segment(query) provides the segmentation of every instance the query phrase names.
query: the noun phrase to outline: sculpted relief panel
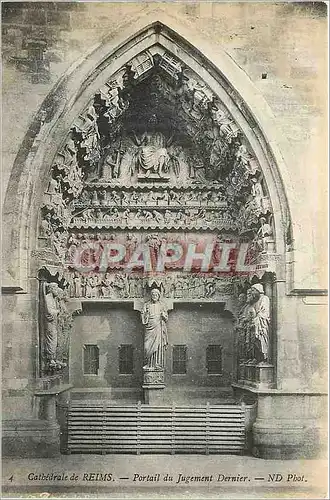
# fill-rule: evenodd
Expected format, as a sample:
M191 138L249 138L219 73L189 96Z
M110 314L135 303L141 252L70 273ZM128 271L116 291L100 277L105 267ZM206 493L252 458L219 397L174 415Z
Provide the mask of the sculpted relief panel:
M237 259L243 272L245 264L275 252L272 210L261 170L248 142L224 105L199 76L162 48L156 46L134 58L104 84L73 123L65 142L57 154L50 169L50 177L40 212L40 225L38 243L41 265L45 262L65 271L69 299L114 300L141 299L146 297L146 281L156 272L161 271L162 296L176 300L199 300L220 301L224 297L237 297L245 281L244 272L235 277L232 261ZM44 361L49 370L64 367L66 357L57 353L55 333L65 300L55 286L49 283L43 285L41 305L45 308L42 321ZM213 274L204 275L191 268L189 272L179 249L192 260L200 250L197 243L203 241L214 261ZM134 274L128 264L130 259L139 268L139 256L134 253L138 245L149 248L148 258L142 248L143 272ZM147 329L155 305L150 303L149 312L142 313L143 323ZM166 266L159 270L159 256L166 243ZM155 364L162 364L162 355L160 350L155 359ZM246 245L242 256L239 249L240 244ZM105 263L100 253L109 257Z
M100 90L72 126L68 138L56 157L51 170L51 176L41 213L40 236L46 238L50 236L57 241L54 250L62 259L62 242L68 237L68 228L84 228L93 224L97 227L145 228L162 226L183 228L190 224L200 229L231 229L239 234L248 233L265 247L265 237L272 236L271 208L260 168L240 130L223 105L199 77L168 53L161 51L153 54L147 52L139 55L117 73Z

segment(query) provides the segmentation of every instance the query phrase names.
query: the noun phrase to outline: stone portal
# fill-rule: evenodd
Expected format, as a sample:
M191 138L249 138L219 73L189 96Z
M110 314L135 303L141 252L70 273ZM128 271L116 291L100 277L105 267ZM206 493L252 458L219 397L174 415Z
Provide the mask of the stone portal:
M264 292L264 268L268 266L269 256L274 250L272 209L262 171L248 141L226 107L200 77L172 54L156 46L140 54L116 72L92 97L73 124L51 167L49 183L40 212L39 250L40 262L45 270L40 285L40 376L72 380L77 388L132 387L143 389L145 401L162 400L167 384L172 390L180 385L179 380L202 387L228 387L235 379L251 383L258 377L266 385L272 381L271 311L270 298ZM69 352L72 323L71 309L82 309L84 320L79 320L82 329L80 340L75 339ZM95 325L88 322L85 311L98 311ZM212 310L222 318L219 324L214 320ZM233 330L234 317L238 315L237 324ZM104 324L108 330L105 338Z

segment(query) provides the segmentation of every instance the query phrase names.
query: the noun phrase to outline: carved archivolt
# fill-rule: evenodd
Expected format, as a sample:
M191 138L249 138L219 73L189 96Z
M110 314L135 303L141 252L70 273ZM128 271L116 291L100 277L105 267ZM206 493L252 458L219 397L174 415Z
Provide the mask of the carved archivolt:
M156 230L199 231L206 233L229 233L238 238L248 239L259 253L274 252L272 211L266 187L260 167L246 139L226 108L197 74L183 64L172 54L157 46L138 55L113 75L92 98L73 123L66 140L55 158L50 170L49 183L40 212L39 249L50 249L64 266L72 241L113 230L125 232L135 230L147 235Z

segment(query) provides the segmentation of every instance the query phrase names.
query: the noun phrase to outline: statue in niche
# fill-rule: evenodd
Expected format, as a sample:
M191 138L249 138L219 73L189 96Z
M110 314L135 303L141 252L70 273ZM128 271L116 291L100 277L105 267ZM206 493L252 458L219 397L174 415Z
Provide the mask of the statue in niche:
M119 149L114 152L113 151L107 155L103 164L102 174L102 178L106 181L108 181L119 178L121 173L121 160L124 153L119 146Z
M110 108L117 111L113 112L114 116L120 114L120 112L124 110L126 106L125 105L124 96L121 88L117 81L111 81L107 84L109 87L108 93L110 104Z
M125 67L124 74L123 72L122 78L123 88L121 92L121 95L124 100L129 100L130 96L130 94L136 82L135 81L135 72L132 68L132 64L126 64Z
M70 167L73 165L77 165L77 147L75 142L72 136L73 132L73 130L71 130L70 134L63 149L63 150L58 153L63 159L63 163L66 167Z
M228 143L231 143L232 139L237 137L239 130L238 126L236 125L234 121L228 113L222 110L220 104L214 96L213 96L211 101L207 105L209 113L212 119L213 123L213 132L215 137L223 136Z
M53 232L53 227L51 219L51 214L48 212L47 212L44 217L41 221L40 225L40 229L39 233L40 237L45 238L49 238L52 236Z
M44 282L42 285L42 294L43 312L41 320L43 324L42 325L43 338L41 339L42 343L42 356L44 363L46 372L50 373L61 370L67 365L62 360L59 360L60 337L59 333L64 321L63 315L64 307L61 303L64 298L64 291L57 285L59 284L53 282L49 283Z
M134 298L137 297L136 286L136 278L132 276L128 276L128 286L129 296L130 298Z
M255 175L257 170L258 170L258 164L257 162L252 156L245 145L239 143L239 145L236 151L235 157L236 159L235 161L236 165L239 165L243 167L243 170L250 174Z
M158 289L155 288L151 290L151 299L144 304L141 314L141 319L144 326L144 347L146 364L144 366L144 371L153 370L158 370L162 371L164 369L165 353L168 344L167 327L168 314L166 308L160 299L161 295Z
M254 308L254 296L252 288L248 288L246 295L246 301L241 311L240 310L239 321L237 327L241 329L241 333L240 337L242 341L242 345L239 350L244 358L245 361L252 361L256 362L255 330L255 325L254 321L256 316L256 312Z
M52 204L53 200L53 195L57 196L56 195L60 192L60 185L58 181L52 177L51 178L48 186L47 193L51 195L51 197L50 199Z
M255 360L259 362L265 362L269 361L269 350L270 308L270 300L264 293L263 285L259 283L252 285L247 294L247 301L249 306L244 313L245 317L246 317L249 330L252 334L252 338L250 338L250 352Z
M196 156L195 156L191 158L190 158L188 166L188 174L190 179L194 179L197 183L199 181L201 182L205 181L205 167L202 161Z
M268 243L271 239L273 232L270 224L267 222L265 217L261 217L260 220L260 227L258 230L256 237L257 242L262 252L267 252L268 248Z
M117 273L114 277L114 281L113 285L115 288L118 296L122 298L127 298L129 295L129 286L128 279L126 275Z
M254 176L251 180L252 184L251 189L251 193L254 199L256 204L259 208L262 212L263 210L263 200L264 196L263 189L261 183Z
M73 296L77 298L79 298L83 296L82 287L82 276L77 272L75 272L73 278Z
M67 248L67 232L65 231L62 232L58 230L57 229L54 233L52 242L55 249L57 255L63 260L66 254Z
M174 286L173 280L172 276L168 275L169 276L166 276L163 282L164 292L164 296L168 298L173 296Z
M92 296L93 280L92 276L90 276L85 278L85 292L84 296L87 298L91 298Z

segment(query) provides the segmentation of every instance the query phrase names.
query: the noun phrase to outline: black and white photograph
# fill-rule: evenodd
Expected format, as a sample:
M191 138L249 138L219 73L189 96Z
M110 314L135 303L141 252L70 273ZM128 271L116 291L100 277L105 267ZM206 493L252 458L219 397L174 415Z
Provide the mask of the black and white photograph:
M328 61L328 1L233 1L209 2L1 1L2 59L1 200L2 280L2 498L203 499L328 498Z

